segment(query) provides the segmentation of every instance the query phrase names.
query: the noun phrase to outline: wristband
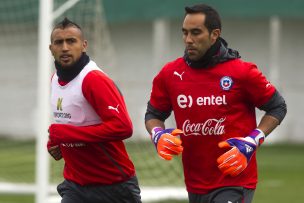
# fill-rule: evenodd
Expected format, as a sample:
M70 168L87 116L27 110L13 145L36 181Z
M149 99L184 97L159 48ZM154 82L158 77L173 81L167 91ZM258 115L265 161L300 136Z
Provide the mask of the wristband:
M263 131L257 128L253 130L248 136L248 137L252 138L255 142L256 145L259 146L263 143L265 139L265 135Z

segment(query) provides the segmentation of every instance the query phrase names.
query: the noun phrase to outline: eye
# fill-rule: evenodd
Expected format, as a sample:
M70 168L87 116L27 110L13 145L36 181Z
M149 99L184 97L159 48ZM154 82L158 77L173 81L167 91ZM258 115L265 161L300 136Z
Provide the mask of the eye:
M202 33L202 30L198 29L194 29L190 32L194 35L198 35Z
M70 38L65 41L69 44L75 43L77 40L74 38Z
M53 43L55 45L59 45L63 43L63 40L54 40Z

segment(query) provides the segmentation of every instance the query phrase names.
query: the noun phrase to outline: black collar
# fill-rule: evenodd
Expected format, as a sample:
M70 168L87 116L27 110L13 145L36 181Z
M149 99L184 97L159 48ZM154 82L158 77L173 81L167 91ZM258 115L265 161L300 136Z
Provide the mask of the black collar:
M60 81L69 82L74 79L89 62L90 60L89 56L87 56L85 52L84 52L80 58L76 63L71 66L67 68L63 68L56 60L55 63L55 67L57 71L57 75Z
M241 57L238 52L239 51L229 48L228 49L228 44L223 38L219 37L215 44L210 48L202 58L197 61L193 61L189 59L188 55L185 53L184 57L183 57L188 66L192 67L190 68L201 69L216 66L214 65L225 62L231 60L236 59Z
M221 46L221 42L218 38L215 43L210 47L204 55L203 57L196 61L190 59L186 51L185 50L184 59L188 65L189 66L196 69L206 68L212 65L213 57L218 54Z

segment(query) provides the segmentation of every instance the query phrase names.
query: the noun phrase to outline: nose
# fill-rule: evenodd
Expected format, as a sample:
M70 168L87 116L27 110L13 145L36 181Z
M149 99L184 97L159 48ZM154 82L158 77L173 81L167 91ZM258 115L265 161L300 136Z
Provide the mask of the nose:
M69 50L68 45L66 42L63 42L62 47L63 52L64 51L68 51Z
M184 40L186 44L192 44L193 42L193 40L190 33L189 33L184 36Z
M193 44L193 40L190 34L189 34L185 36L185 43L188 44Z

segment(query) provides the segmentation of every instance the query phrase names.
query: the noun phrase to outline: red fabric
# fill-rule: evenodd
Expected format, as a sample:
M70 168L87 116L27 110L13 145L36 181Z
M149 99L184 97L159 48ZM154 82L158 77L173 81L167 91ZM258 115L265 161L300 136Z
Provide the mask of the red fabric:
M133 130L132 124L128 114L124 100L122 96L111 79L106 76L102 71L90 71L84 79L82 85L83 94L86 99L92 106L102 120L101 124L90 126L75 126L67 124L52 124L49 129L50 139L48 146L60 144L63 157L65 161L64 176L67 179L82 185L111 184L124 181L135 174L135 170L133 164L129 158L122 140L131 137ZM107 106L118 106L119 113L114 110L110 110Z
M150 104L155 108L161 111L169 111L173 109L177 127L185 132L181 137L184 149L183 154L183 163L186 187L189 192L200 194L205 194L216 188L227 186L242 186L248 188L255 188L257 181L257 173L256 158L255 153L248 167L239 176L235 177L224 176L217 167L216 159L227 150L218 148L218 143L232 137L246 137L256 126L255 107L259 107L267 102L275 92L275 88L270 84L254 64L237 59L219 64L214 67L206 69L193 69L186 65L183 59L181 58L167 64L154 79L150 100ZM222 78L230 78L227 83L221 84Z

